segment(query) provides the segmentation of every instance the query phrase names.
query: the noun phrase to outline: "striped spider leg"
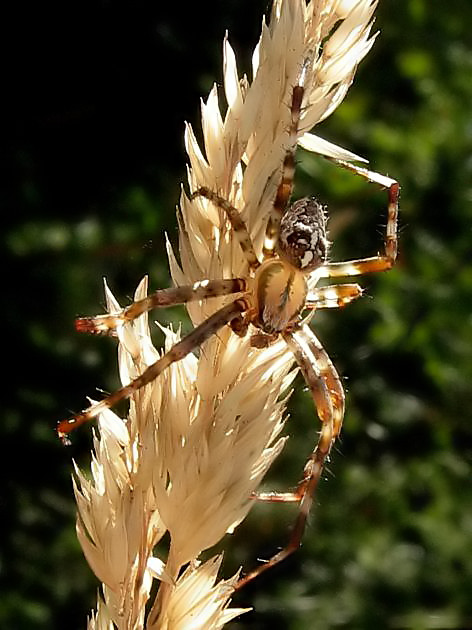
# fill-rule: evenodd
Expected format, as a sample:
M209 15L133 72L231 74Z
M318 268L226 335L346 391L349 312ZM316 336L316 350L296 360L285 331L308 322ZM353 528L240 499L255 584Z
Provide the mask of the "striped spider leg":
M213 314L176 344L166 353L129 384L120 388L110 395L79 413L58 423L57 428L58 435L64 443L69 444L67 434L83 424L93 419L122 400L129 398L140 389L157 378L170 365L182 359L202 344L224 326L240 316L247 306L243 299L236 299ZM153 308L185 303L189 301L233 293L238 293L246 286L243 279L201 282L191 286L184 286L176 289L160 290L124 309L120 313L93 317L79 318L76 322L77 331L97 334L114 334L116 327Z
M227 324L239 335L250 334L251 346L264 349L282 336L291 350L311 393L321 424L320 436L305 466L303 478L293 493L265 493L252 497L264 501L299 503L299 512L287 546L240 580L236 586L237 590L294 552L301 543L313 497L332 446L341 429L344 413L344 391L335 367L308 324L315 309L342 307L363 294L358 284L350 283L312 288L320 278L349 276L389 269L394 264L397 248L398 183L389 178L339 160L334 160L341 166L368 180L389 189L387 232L384 255L338 263L326 262L329 246L326 226L327 220L324 207L315 198L303 198L289 205L293 187L295 157L304 92L305 64L293 89L287 138L287 148L281 168L281 177L268 218L261 260L257 256L249 233L239 211L217 192L203 186L194 191L190 198L203 197L220 209L228 220L247 262L248 272L247 277L224 280L204 280L191 286L160 290L114 314L77 319L76 328L82 332L113 334L116 327L151 309L224 295L235 295L236 299L217 311L193 330L131 383L71 418L58 423L58 434L64 438L70 431L126 398L153 380L171 364L182 359ZM308 309L310 314L303 319L303 313Z

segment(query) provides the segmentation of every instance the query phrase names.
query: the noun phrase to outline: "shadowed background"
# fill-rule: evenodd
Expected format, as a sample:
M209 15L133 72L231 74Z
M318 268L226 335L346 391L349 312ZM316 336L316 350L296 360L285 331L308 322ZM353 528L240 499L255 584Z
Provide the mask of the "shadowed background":
M97 585L76 543L70 474L72 457L87 465L91 432L86 428L74 434L72 448L63 448L54 434L55 422L83 406L87 395L99 397L98 387L110 391L118 385L114 341L77 335L72 327L75 316L103 311L102 276L106 276L117 298L125 304L142 276L148 272L152 289L170 284L163 244L164 231L177 243L175 209L184 175L183 120L199 128L199 97L207 95L214 80L221 84L221 50L225 28L236 51L240 72L250 72L250 59L268 3L252 0L198 3L102 2L18 3L4 24L2 66L4 112L1 148L3 182L1 186L4 356L4 397L1 427L3 451L0 502L2 524L0 626L7 628L85 628L88 611L95 603ZM375 22L381 33L340 109L316 130L320 135L370 159L371 167L399 179L402 185L399 265L390 273L362 278L367 296L341 311L319 313L312 324L345 379L348 396L344 430L322 483L301 553L238 594L237 605L257 608L230 627L306 629L344 628L472 628L472 411L472 268L470 264L472 235L472 37L472 5L466 0L452 0L445 5L418 0L382 0ZM318 158L299 151L295 195L316 194L329 208L334 260L374 254L382 245L387 194ZM225 577L242 564L248 569L285 542L294 507L258 505L233 538L226 538ZM265 485L286 490L297 482L317 429L311 401L299 379L286 430L292 438ZM174 309L156 314L162 323L179 322L183 311Z

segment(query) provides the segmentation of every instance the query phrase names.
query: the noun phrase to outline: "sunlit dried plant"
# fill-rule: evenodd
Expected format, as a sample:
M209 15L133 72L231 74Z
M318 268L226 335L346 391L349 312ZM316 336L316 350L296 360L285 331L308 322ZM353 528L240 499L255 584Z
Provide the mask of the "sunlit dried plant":
M204 343L198 357L191 353L168 367L159 377L133 393L125 422L109 409L100 406L90 477L76 468L74 482L78 511L77 532L88 563L103 585L97 609L89 619L88 629L217 629L245 610L228 607L239 577L217 581L221 556L200 564L199 557L240 524L255 502L251 499L272 462L282 450L285 438L280 437L287 398L295 375L294 358L283 339L261 349L253 347L248 336L237 336L226 326ZM346 94L359 63L374 42L369 35L376 1L360 0L275 0L269 24L263 22L261 38L253 54L252 80L238 74L234 53L226 37L224 43L224 89L228 108L222 118L216 85L202 105L203 149L199 146L189 125L185 137L189 161L188 180L190 192L202 187L217 192L240 211L258 256L263 250L266 227L287 151L291 94L304 68L304 100L295 140L306 149L347 162L360 158L307 132L334 111ZM180 264L167 244L172 279L177 286L215 279L240 277L247 274L247 260L222 208L202 196L191 199L183 190L178 211ZM123 384L129 384L160 356L150 340L147 313L118 327L120 376ZM193 324L198 325L228 301L228 297L216 297L186 305ZM167 351L179 338L179 334L164 328ZM113 314L122 310L107 288L108 311ZM146 279L136 291L136 301L147 296ZM157 579L160 588L150 590Z

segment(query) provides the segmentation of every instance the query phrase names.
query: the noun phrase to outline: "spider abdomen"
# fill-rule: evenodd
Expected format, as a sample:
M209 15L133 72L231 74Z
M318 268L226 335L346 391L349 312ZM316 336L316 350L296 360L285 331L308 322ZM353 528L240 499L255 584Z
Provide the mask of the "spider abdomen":
M305 304L307 292L307 283L304 275L283 261L274 259L269 259L258 268L255 279L254 292L255 307L257 312L257 318L254 323L267 334L279 333L287 329L291 324L297 320Z
M315 199L306 197L295 202L289 207L281 219L278 243L278 252L281 257L296 268L305 273L309 273L326 262L329 243L327 238L326 217L323 206Z

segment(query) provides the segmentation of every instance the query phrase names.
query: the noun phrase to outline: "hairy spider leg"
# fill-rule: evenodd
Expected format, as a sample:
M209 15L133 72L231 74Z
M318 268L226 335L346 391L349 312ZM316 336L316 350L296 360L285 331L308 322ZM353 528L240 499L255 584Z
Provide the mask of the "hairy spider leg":
M335 277L359 275L364 273L385 271L391 269L395 262L397 256L398 240L398 204L400 189L399 182L389 177L352 164L342 160L327 158L331 161L365 179L388 189L387 223L386 227L385 254L342 262L327 263L322 270L321 277Z
M165 354L129 384L119 389L109 396L98 402L93 404L80 413L66 420L59 422L57 429L59 437L64 439L67 434L82 424L91 420L104 411L112 407L122 400L130 397L140 389L155 379L171 364L181 360L191 352L202 344L224 326L236 318L248 308L245 299L238 299L217 311L177 343Z
M287 342L291 348L300 367L306 382L310 389L319 417L324 425L327 421L330 428L332 422L332 442L340 434L344 413L344 390L334 365L318 339L308 325L305 324L297 330L286 334L292 337ZM295 491L282 493L272 492L254 494L253 498L264 502L300 502L305 494L309 476L306 467L304 477L297 487ZM309 462L314 458L319 446L319 442L311 457ZM310 469L310 462L306 466ZM326 402L328 396L328 405Z
M308 294L305 306L306 310L313 310L325 308L341 308L363 295L363 289L356 283L346 283L316 288ZM335 368L321 344L309 327L304 325L303 328L313 355L318 360L318 366L326 367L319 376L324 379L331 392L337 392L336 396L345 396ZM303 495L301 491L304 485L303 480L294 492L282 493L278 492L254 493L252 498L259 501L272 502L300 502ZM339 428L336 432L336 436L339 435L343 417L339 417L339 407L338 405L337 424ZM310 321L310 316L303 321ZM330 375L334 375L334 380Z
M288 147L282 165L281 179L277 189L274 201L269 216L267 224L263 248L263 257L266 259L274 256L274 250L278 239L280 224L283 215L290 199L293 189L293 185L295 170L295 156L298 140L298 127L301 114L302 102L305 90L301 83L293 88L290 112L290 123L288 131Z
M273 204L268 219L263 247L263 258L266 259L274 256L274 250L279 236L281 219L286 209L292 194L295 171L295 156L298 143L299 129L299 125L302 109L302 103L305 91L304 85L309 65L313 62L313 54L310 54L305 60L301 68L298 79L298 84L293 87L290 111L290 121L288 129L288 147L286 151L282 165L280 182L278 186Z
M344 413L344 392L340 379L334 366L321 344L307 324L298 329L282 334L292 351L310 390L322 425L318 441L304 469L304 477L293 493L263 493L254 497L260 500L272 502L299 502L299 511L286 546L264 563L239 580L236 586L236 590L241 588L264 572L286 559L300 547L315 492L319 483L324 466L333 444L341 429Z
M326 286L317 288L308 293L305 305L305 309L337 308L341 308L363 295L363 289L356 283L346 283Z
M117 327L136 318L142 314L156 308L163 308L188 302L238 293L246 290L246 281L240 278L220 280L203 280L190 285L166 289L159 289L142 299L133 303L119 312L89 317L76 318L75 325L77 331L95 334L115 334Z
M199 197L203 197L209 200L225 212L248 263L250 269L255 269L261 265L255 253L251 238L244 222L241 217L239 210L237 209L224 198L207 187L201 186L189 196L191 200Z

